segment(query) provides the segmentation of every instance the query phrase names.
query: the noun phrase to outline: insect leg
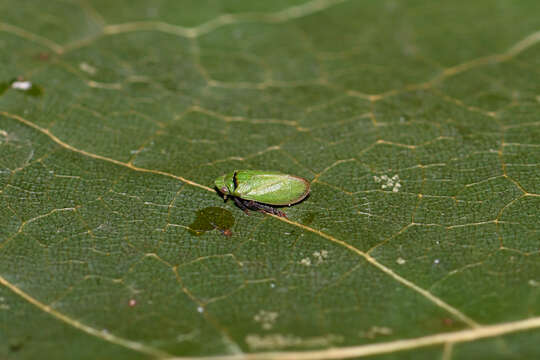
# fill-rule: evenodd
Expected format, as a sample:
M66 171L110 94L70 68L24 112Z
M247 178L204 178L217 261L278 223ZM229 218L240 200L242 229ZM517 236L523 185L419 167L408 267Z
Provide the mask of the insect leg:
M286 214L278 209L268 205L253 201L248 201L245 205L250 208L256 210L273 214L278 216L287 218Z
M235 191L238 186L237 171L234 171L233 178L234 190L235 188Z
M236 204L240 209L246 213L246 215L249 215L248 207L244 204L242 200L238 198L233 196L234 197L232 197Z

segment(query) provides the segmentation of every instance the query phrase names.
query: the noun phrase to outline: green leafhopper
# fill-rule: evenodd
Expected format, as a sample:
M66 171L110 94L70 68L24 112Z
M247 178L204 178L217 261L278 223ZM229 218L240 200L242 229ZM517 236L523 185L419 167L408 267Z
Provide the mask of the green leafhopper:
M272 171L252 170L235 170L219 177L215 181L215 185L220 192L224 195L225 201L228 196L232 197L237 205L247 214L248 209L256 210L266 212L280 216L286 217L285 213L272 206L288 206L300 202L309 194L310 188L310 183L305 179L295 176Z

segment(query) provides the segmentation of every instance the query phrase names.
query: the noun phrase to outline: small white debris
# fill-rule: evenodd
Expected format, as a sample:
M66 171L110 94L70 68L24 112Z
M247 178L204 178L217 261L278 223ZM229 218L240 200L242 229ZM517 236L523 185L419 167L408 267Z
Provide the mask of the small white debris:
M283 334L270 334L266 335L248 334L244 339L251 351L262 350L273 350L291 347L312 348L316 347L321 348L328 347L344 341L344 337L340 335L329 334L322 336L303 338L291 335Z
M5 140L6 144L10 140L8 136L9 134L4 130L0 129L0 144L2 144Z
M26 91L30 89L32 87L32 83L29 81L16 81L11 84L11 86L12 88L18 90Z
M261 310L253 317L254 321L261 324L261 327L265 330L271 330L278 316L278 312L273 312L262 310Z
M533 279L532 279L528 281L528 284L533 287L537 287L540 286L540 282L537 281Z
M317 260L316 265L320 264L325 261L328 256L328 251L326 250L322 250L320 251L316 251L313 253L313 257Z
M9 305L4 303L5 300L4 297L0 297L0 310L9 310L10 308L10 306Z
M191 341L199 335L199 331L198 330L194 330L190 332L185 334L178 334L176 337L176 341L179 342Z
M380 326L373 326L368 330L360 333L360 336L370 339L372 339L380 335L391 335L393 332L391 328Z
M400 265L402 265L406 263L406 260L400 257L396 259L396 263Z
M438 264L440 263L440 260L438 259L436 259L432 262L437 265Z
M273 288L275 288L276 285L274 283L270 283L270 287Z
M204 312L204 308L200 306L198 306L197 309L198 312L200 313Z
M97 71L98 70L94 67L85 62L83 62L79 64L79 68L83 71L91 75L94 75Z
M298 262L300 263L300 264L305 266L318 265L322 264L328 258L328 254L329 254L328 250L319 250L321 251L317 251L313 252L312 257L313 255L313 260L309 257L304 258Z
M375 176L373 178L376 183L381 183L381 189L391 189L393 193L397 193L401 187L402 186L400 182L399 175L395 174L391 178L387 175L382 175L381 177Z

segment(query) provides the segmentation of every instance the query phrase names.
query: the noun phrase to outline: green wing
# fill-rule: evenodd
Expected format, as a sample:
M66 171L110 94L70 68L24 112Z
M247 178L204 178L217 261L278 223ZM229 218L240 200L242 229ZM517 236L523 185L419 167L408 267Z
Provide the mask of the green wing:
M255 201L272 205L290 205L299 202L308 195L310 188L309 182L302 178L291 175L274 172L251 170L240 170L236 172L236 180L237 186L233 194L243 199Z

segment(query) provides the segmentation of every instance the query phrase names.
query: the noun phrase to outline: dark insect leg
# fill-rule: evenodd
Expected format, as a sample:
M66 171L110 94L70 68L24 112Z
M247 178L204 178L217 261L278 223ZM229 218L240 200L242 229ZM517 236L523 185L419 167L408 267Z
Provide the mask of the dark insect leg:
M233 175L233 180L234 188L235 190L238 186L237 172L235 171Z
M246 215L249 215L248 207L246 206L242 200L238 198L233 196L234 197L232 197L236 204L240 209L246 213Z
M251 209L269 213L278 216L287 218L286 214L278 209L268 205L253 201L247 201L244 205L249 208Z

